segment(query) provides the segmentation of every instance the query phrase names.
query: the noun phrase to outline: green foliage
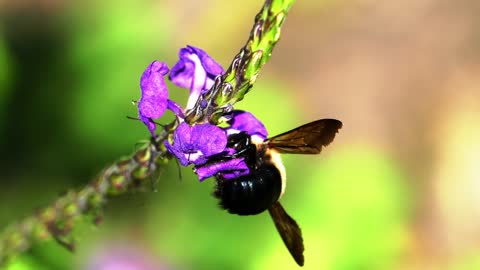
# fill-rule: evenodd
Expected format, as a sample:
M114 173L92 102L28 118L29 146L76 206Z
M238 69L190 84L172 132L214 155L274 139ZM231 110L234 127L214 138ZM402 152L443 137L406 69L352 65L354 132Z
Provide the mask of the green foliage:
M49 267L44 265L44 264L37 262L33 259L28 256L21 256L23 257L17 259L8 266L6 270L29 270L33 269L38 270L51 270Z
M74 74L78 74L78 81L68 90L75 93L69 113L72 120L71 128L73 133L85 143L103 148L107 151L131 146L133 142L145 137L148 133L141 128L141 124L126 119L126 115L137 116L136 107L131 104L131 100L136 100L140 97L139 82L142 71L155 59L161 59L172 63L176 56L177 48L161 47L169 43L170 31L169 13L166 8L153 9L150 1L124 1L121 5L114 1L103 1L101 5L94 5L90 13L85 14L86 8L82 6L81 13L75 13L76 9L72 9L74 23L71 27L72 38L71 59L74 70Z
M9 78L11 70L11 67L8 58L8 53L5 47L4 40L2 36L1 30L0 33L0 100L2 103L8 91L7 85Z
M12 64L9 58L8 52L5 46L3 36L0 28L0 140L3 139L3 131L4 125L2 124L4 121L4 117L6 117L5 112L5 105L8 101L9 97L9 89L8 85L12 74Z
M480 269L480 257L478 254L479 253L468 256L462 257L462 259L463 260L454 262L450 268L448 269L455 270L473 270Z

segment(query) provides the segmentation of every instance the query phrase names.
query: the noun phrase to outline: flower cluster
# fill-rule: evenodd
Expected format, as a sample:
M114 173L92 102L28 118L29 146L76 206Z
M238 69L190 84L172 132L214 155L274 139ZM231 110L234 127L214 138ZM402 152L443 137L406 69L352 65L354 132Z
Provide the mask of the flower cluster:
M234 110L229 117L228 127L223 128L207 123L199 123L191 126L184 121L186 111L193 108L201 94L208 92L213 85L215 77L223 73L223 68L203 50L192 46L188 46L179 50L179 60L170 71L166 63L155 61L148 66L141 77L140 84L142 96L138 104L139 116L154 138L156 127L154 120L162 116L167 109L175 113L178 126L174 132L172 141L166 140L164 142L166 149L177 158L182 166L194 165L195 171L201 181L207 178L214 176L230 179L249 173L249 169L243 157L234 157L235 149L228 147L227 142L229 135L241 132L247 132L253 140L262 141L266 139L268 134L263 124L249 112ZM190 89L190 93L187 105L183 108L175 102L168 99L168 90L164 78L169 73L168 79L179 87ZM230 158L218 158L220 157L232 157Z

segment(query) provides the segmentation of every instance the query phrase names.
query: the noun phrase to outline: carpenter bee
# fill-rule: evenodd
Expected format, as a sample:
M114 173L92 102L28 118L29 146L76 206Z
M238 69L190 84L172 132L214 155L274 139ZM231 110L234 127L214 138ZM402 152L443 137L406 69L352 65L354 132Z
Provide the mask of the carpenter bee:
M301 126L263 141L256 141L245 132L228 135L227 147L234 148L236 152L230 156L223 156L222 160L243 157L249 169L249 174L232 179L223 179L221 175L216 177L214 196L220 200L220 206L232 214L245 215L255 215L268 210L279 233L289 251L298 265L303 266L304 262L303 253L304 249L301 231L295 220L288 215L279 201L285 190L286 184L286 172L280 158L280 154L319 154L324 146L329 145L342 125L340 121L333 119L322 119Z

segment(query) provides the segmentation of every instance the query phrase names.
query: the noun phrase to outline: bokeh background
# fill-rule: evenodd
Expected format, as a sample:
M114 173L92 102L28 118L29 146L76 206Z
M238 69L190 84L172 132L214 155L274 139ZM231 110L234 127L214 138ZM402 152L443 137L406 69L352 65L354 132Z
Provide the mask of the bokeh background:
M480 269L480 31L480 1L415 0L393 1L356 0L297 1L288 16L281 39L251 92L238 106L257 115L274 135L315 119L328 117L343 120L344 127L331 145L319 156L284 156L289 178L287 192L282 201L286 209L300 224L305 241L306 269L342 270L427 269L454 270ZM136 143L148 137L147 129L139 122L126 119L127 115L136 116L136 110L131 101L139 98L139 76L154 58L175 64L178 49L188 44L203 48L226 68L245 41L254 18L264 1L128 0L124 1L0 0L0 228L47 204L67 189L84 185L107 164L133 151ZM156 192L148 190L109 199L103 223L99 228L86 221L75 229L78 251L73 255L54 242L43 243L15 260L8 269L240 269L297 269L267 214L250 217L232 216L220 210L211 194L214 181L198 182L189 168L182 168L183 180L179 180L176 167L173 163L161 173ZM171 97L181 103L186 104L187 92L170 85ZM160 122L171 120L171 114Z

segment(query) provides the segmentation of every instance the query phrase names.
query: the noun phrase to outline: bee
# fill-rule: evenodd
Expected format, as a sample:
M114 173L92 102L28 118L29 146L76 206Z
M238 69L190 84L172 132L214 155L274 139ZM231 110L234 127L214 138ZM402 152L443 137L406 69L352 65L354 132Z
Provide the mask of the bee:
M298 265L303 266L304 262L303 253L304 249L303 240L300 228L294 219L288 215L280 203L279 200L285 191L286 183L286 171L279 154L319 154L323 148L332 142L337 132L342 126L342 122L334 119L321 119L301 126L263 141L256 141L248 134L244 132L229 135L227 139L227 147L234 148L236 152L230 156L223 156L221 160L243 157L249 169L249 174L230 179L223 179L220 175L216 177L214 196L219 199L221 207L233 214L244 215L255 215L268 210L279 233L284 243Z

